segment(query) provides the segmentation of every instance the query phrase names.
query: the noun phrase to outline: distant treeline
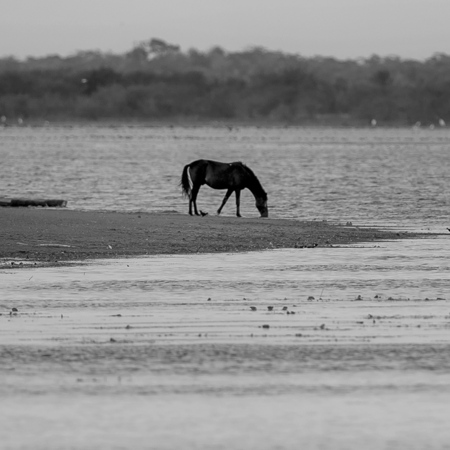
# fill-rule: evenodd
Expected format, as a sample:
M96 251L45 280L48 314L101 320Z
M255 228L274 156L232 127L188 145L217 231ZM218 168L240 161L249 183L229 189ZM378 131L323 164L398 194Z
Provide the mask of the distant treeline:
M405 125L420 122L425 125L443 123L450 120L450 55L437 54L424 61L405 60L395 57L384 58L373 56L367 59L347 60L319 57L309 58L257 48L231 53L217 47L205 52L194 50L183 52L176 46L157 39L140 43L124 55L98 52L81 52L69 57L51 56L20 61L12 57L0 59L0 115L3 121L32 120L74 120L115 119L171 120L175 119L256 121L293 124L316 123L352 125L369 123L374 119L381 125Z

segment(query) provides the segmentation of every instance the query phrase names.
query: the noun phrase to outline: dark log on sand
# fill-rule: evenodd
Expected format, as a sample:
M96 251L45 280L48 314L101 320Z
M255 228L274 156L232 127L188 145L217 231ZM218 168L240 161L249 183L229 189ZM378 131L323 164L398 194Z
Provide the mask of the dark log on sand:
M64 207L67 205L67 201L62 199L34 199L18 198L13 199L0 199L0 206L7 207L30 207L28 206L37 207Z

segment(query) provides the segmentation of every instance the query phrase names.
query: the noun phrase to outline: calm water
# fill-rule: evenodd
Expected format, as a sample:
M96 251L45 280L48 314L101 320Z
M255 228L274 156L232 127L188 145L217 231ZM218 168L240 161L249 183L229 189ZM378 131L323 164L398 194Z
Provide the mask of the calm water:
M0 447L7 449L116 448L194 449L273 448L350 449L399 449L448 448L450 403L450 289L450 234L421 240L374 243L354 247L279 250L241 254L170 256L104 261L74 267L0 270ZM312 129L77 127L69 128L0 128L0 153L3 169L0 184L1 196L61 197L69 200L69 208L144 211L187 211L186 200L181 197L178 184L182 166L193 159L242 160L254 169L269 194L272 216L448 232L450 130L358 130ZM198 199L202 209L213 212L219 206L223 193L203 188ZM257 217L250 193L245 194L241 210L246 217ZM224 213L234 214L233 201Z
M183 165L195 159L201 158L229 161L241 160L253 168L268 193L272 217L322 219L363 224L388 224L423 228L448 226L450 146L450 129L312 129L290 128L209 128L77 127L67 128L0 128L0 154L3 170L0 179L0 193L7 196L28 196L61 197L68 200L70 208L144 211L187 210L186 201L181 197L178 185ZM216 211L224 192L202 188L199 198L202 209ZM251 193L245 190L242 211L246 217L258 216ZM234 208L231 201L223 213L234 214Z

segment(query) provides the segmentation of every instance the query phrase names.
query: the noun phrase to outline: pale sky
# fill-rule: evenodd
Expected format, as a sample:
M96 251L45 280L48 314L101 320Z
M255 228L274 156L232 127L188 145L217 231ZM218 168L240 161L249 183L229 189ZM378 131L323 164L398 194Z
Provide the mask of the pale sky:
M228 51L238 51L255 46L308 56L332 56L340 59L364 57L396 55L403 58L424 59L438 52L450 54L450 0L67 0L1 0L0 29L0 57L11 55L21 59L29 56L38 57L53 54L68 56L80 50L100 50L105 52L122 53L131 49L136 42L156 37L181 46L182 50L193 48L204 51L218 45Z

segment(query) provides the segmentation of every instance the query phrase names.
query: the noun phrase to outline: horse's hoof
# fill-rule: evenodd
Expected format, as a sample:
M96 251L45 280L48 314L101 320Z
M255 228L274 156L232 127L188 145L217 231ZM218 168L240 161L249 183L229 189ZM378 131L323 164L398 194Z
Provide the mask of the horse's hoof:
M205 216L209 214L206 212L204 212L200 210L200 213L203 218Z

